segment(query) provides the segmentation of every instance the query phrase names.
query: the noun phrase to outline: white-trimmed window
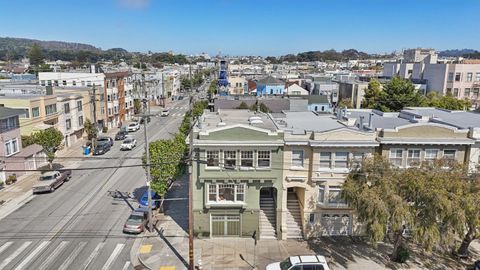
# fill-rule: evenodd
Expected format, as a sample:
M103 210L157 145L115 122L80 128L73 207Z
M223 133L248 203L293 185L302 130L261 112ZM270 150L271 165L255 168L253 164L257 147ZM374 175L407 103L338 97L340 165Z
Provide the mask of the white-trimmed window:
M67 119L66 122L66 130L70 130L72 126L71 123L71 119Z
M400 167L402 166L403 156L403 150L401 149L390 149L390 154L389 159L390 163L396 166Z
M210 151L206 151L207 164L205 165L208 167L218 167L219 165L219 151L217 150L212 150Z
M6 156L9 156L15 154L19 152L18 145L18 141L15 137L15 139L10 140L5 143L5 148Z
M352 156L351 165L351 166L357 168L361 166L362 162L366 155L366 153L362 152L354 152Z
M56 113L57 111L57 109L56 104L49 104L51 105L46 105L45 107L46 115L50 115Z
M319 162L320 168L331 168L331 152L320 152L320 158Z
M317 201L317 203L322 204L325 202L325 186L323 185L319 185L319 191Z
M79 111L83 111L82 101L80 100L78 101L77 102L77 110Z
M335 155L335 165L334 163L335 168L347 168L348 166L348 157L349 153L347 152L336 152Z
M263 151L263 150L257 152L257 167L262 168L266 168L270 167L270 151Z
M224 166L226 167L230 167L235 168L236 166L236 151L227 150L229 151L224 151Z
M32 108L32 117L35 118L39 117L40 115L40 109L39 107L36 107Z
M420 156L421 150L419 149L408 149L407 160L407 166L411 167L412 166L419 166L420 164Z
M253 167L253 151L241 151L241 167Z
M216 202L220 203L224 202L228 203L245 202L245 184L208 184L208 202Z
M437 149L426 149L425 152L425 161L429 163L431 163L438 159L438 154L439 150Z
M297 167L302 168L304 164L304 151L302 150L292 150L292 167Z
M329 186L329 190L328 201L329 204L345 204L345 200L342 198L341 194L342 190L340 186Z

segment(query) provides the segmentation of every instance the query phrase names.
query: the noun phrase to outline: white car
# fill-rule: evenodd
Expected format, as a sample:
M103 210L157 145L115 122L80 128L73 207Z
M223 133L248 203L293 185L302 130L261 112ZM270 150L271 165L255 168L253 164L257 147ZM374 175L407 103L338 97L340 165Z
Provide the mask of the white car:
M132 138L128 138L124 140L121 145L120 149L123 150L132 150L136 145L136 140Z
M163 111L162 109L161 116L163 117L164 116L168 116L169 114L169 109L164 109Z
M281 262L278 262L267 265L266 270L300 270L304 269L321 270L330 270L328 265L324 256L318 255L305 255L303 256L292 256Z
M132 122L134 123L130 123L127 128L127 131L130 132L134 132L139 130L140 128L140 124L137 122Z

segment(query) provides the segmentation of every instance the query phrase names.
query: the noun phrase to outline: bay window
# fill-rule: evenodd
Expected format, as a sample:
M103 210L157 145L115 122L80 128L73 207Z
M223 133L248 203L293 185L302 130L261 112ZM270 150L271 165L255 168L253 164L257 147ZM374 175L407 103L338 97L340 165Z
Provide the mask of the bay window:
M236 151L224 151L224 166L226 167L230 167L235 168L236 166Z
M408 150L407 159L407 166L419 166L420 164L420 149L410 149Z
M389 162L398 167L400 167L402 166L403 156L403 150L401 149L391 149L390 151Z
M348 164L348 157L349 153L347 152L336 152L335 155L335 168L347 168Z
M292 167L303 167L304 155L304 154L303 150L292 150Z
M208 202L225 203L243 203L245 200L245 184L208 184Z
M241 151L241 166L244 167L253 167L253 151Z
M219 151L207 151L206 154L207 162L206 166L209 167L218 167L219 165Z
M320 152L320 168L331 168L331 152Z
M270 151L258 151L257 154L257 167L261 168L265 168L270 167Z

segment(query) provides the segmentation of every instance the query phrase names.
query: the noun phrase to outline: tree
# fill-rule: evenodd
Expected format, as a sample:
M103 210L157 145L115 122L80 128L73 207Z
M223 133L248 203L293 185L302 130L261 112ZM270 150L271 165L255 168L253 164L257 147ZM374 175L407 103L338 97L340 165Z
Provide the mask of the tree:
M268 107L268 106L263 103L260 103L259 108L260 111L264 113L270 113L271 111Z
M57 151L63 140L63 134L57 129L52 127L47 129L38 131L32 134L35 143L42 146L47 155L47 159L51 169L52 167L52 163L55 157L55 152Z
M427 94L427 99L424 106L428 106L437 108L441 108L451 110L465 110L469 109L472 105L470 101L467 99L458 99L452 96L450 92L445 95L439 95L436 91L432 91Z
M84 129L87 135L88 140L91 140L97 136L97 133L98 131L95 126L91 121L90 119L86 118L83 125L84 125Z
M384 112L394 112L402 110L405 107L416 107L420 106L425 103L425 98L420 92L416 90L413 84L408 80L396 76L384 85L383 89L383 93L377 97L378 102L376 104L375 109L378 109Z
M142 104L140 99L134 99L134 114L138 114L141 113L142 109Z
M379 98L383 93L381 87L381 85L379 81L375 79L372 79L369 83L364 95L364 99L362 102L362 107L364 108L368 108L372 109L376 107Z
M480 238L480 175L476 174L472 174L466 182L466 192L463 198L463 202L461 208L465 214L465 221L466 233L462 236L462 241L456 253L462 257L468 255L468 249L473 240Z
M246 103L242 101L238 107L235 109L250 109L250 108Z
M466 171L461 165L447 163L442 160L431 163L425 163L414 165L406 169L394 167L380 155L373 158L366 159L359 168L352 170L343 186L343 195L357 212L359 221L365 226L366 235L372 243L382 240L387 230L393 232L393 247L392 259L398 258L398 252L404 244L403 233L407 226L412 232L412 241L424 247L429 251L436 245L441 244L446 247L452 246L454 238L463 235L466 220L465 213L461 210L464 205Z
M36 43L35 42L29 50L27 55L30 61L30 64L33 66L38 66L43 63L44 57L42 50L42 49L39 44Z
M343 100L342 98L338 104L338 107L343 108L353 108L353 104L351 99L349 98L344 98Z

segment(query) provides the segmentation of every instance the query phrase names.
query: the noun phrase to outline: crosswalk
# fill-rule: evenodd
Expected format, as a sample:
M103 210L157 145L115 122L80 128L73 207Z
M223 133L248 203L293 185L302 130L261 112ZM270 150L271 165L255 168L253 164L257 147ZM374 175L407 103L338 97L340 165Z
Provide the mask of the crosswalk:
M184 117L185 115L185 113L173 113L169 115L172 115L170 116L177 117Z
M99 269L103 270L116 269L120 269L125 270L134 268L130 262L130 252L127 248L125 241L117 240L106 242L98 242L102 240L93 240L95 243L87 241L77 240L58 240L30 240L8 241L0 243L0 270L9 269L15 270L34 269L42 270L51 269L57 269L61 270L72 269L79 269L83 270L90 269Z

